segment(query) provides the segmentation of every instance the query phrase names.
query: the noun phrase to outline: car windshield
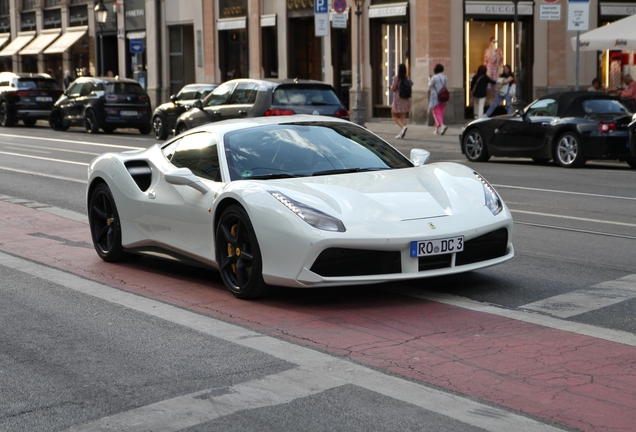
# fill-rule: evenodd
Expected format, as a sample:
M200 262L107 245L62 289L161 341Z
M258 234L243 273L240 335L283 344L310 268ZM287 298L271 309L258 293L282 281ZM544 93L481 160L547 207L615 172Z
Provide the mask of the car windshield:
M273 96L273 105L278 106L311 105L340 105L340 101L332 89L324 86L312 86L297 85L293 86L281 86L276 89Z
M335 122L300 122L259 127L240 130L229 133L225 136L225 153L232 180L256 178L276 178L325 175L341 173L413 167L412 163L403 155L384 141L363 128L350 124Z
M104 88L107 93L123 94L127 94L144 95L146 94L141 85L134 83L115 82L105 83Z
M213 89L213 87L189 86L185 86L179 93L176 98L178 100L191 100L202 99L210 93Z
M594 99L590 100L583 101L583 108L586 114L611 114L628 115L630 114L626 107L619 102L615 100L609 99Z
M62 90L55 81L51 79L43 78L29 78L27 79L18 79L17 84L18 89L23 90L32 90L36 89L45 90Z

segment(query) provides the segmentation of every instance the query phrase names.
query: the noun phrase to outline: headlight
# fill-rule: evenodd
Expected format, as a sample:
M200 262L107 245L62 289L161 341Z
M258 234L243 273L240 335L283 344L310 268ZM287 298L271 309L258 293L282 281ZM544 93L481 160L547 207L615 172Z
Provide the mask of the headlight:
M499 214L503 208L503 204L501 200L493 187L478 173L474 171L474 175L481 181L483 188L485 196L485 204L494 215Z
M294 213L310 225L315 228L322 230L328 231L345 232L346 230L342 222L338 219L318 210L300 203L290 198L279 192L273 191L269 191L270 194Z

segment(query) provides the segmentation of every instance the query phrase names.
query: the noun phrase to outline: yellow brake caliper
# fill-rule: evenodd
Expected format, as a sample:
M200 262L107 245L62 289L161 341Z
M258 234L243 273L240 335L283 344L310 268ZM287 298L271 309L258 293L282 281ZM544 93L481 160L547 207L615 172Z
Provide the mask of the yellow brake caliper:
M230 243L227 244L228 250L228 257L232 257L235 253L237 257L239 257L241 253L240 248L236 247L236 248ZM238 224L236 224L231 227L231 234L235 239L236 237L238 226ZM236 274L236 262L231 265L234 273Z

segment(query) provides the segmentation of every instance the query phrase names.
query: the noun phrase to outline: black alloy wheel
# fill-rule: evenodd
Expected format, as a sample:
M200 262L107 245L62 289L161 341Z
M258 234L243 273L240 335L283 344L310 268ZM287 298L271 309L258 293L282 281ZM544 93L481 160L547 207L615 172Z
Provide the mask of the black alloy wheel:
M165 122L159 115L153 116L152 125L154 132L156 140L164 140L168 137L168 132L166 127Z
M219 268L223 282L234 296L241 299L252 299L264 296L269 291L269 287L264 281L262 275L262 258L255 232L247 214L240 205L232 205L223 211L218 224L216 234L216 251Z
M50 115L49 120L49 124L52 129L56 131L63 131L68 130L69 126L65 125L64 125L61 113L58 111L53 111Z
M554 151L555 155L554 159L560 166L569 168L580 167L584 165L586 161L581 145L580 138L572 132L567 132L558 138Z
M485 144L482 133L479 129L473 128L466 132L463 141L465 154L468 160L474 162L484 162L488 161L490 157Z
M88 109L85 113L85 128L88 133L95 134L99 131L99 126L97 116L94 110L90 109Z
M127 254L123 250L121 236L121 226L115 202L109 187L104 183L100 183L95 187L90 198L89 205L89 222L93 243L96 251L100 258L108 262L117 262L123 260Z
M7 105L5 101L3 101L0 105L0 126L5 127L9 127L14 125L15 121L9 116Z

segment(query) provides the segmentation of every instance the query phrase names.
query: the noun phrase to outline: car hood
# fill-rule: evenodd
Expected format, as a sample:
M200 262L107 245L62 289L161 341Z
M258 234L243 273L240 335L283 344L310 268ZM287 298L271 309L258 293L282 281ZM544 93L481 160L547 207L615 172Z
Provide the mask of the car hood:
M447 216L474 210L485 205L483 186L476 177L472 170L462 165L449 163L440 163L421 167L346 174L267 181L267 185L260 184L269 191L277 191L298 202L312 207L337 217L344 221L350 220L363 221L370 220L403 221Z

